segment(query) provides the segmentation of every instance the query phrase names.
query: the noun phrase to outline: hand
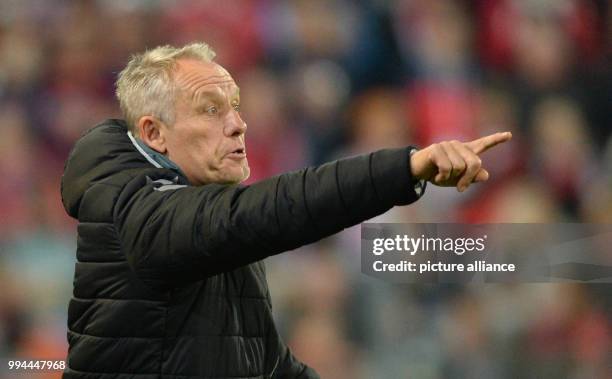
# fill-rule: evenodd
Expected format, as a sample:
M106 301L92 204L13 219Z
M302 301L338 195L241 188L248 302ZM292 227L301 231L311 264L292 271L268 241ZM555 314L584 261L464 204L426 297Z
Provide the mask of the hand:
M412 154L410 162L411 171L414 177L420 180L426 180L438 186L456 186L459 192L464 192L473 182L484 182L489 178L489 174L482 166L482 162L479 155L497 145L510 140L513 135L509 132L502 132L483 137L469 142L447 141L433 144Z

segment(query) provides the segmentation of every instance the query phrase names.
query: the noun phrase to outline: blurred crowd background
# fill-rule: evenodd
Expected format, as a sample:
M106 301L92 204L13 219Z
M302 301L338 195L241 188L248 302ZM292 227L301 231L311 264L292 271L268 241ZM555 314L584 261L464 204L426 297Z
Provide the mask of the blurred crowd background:
M374 221L392 222L547 223L559 222L612 223L612 2L601 0L333 0L194 0L182 1L148 0L0 0L0 334L0 357L63 358L67 352L66 315L75 261L76 225L63 211L59 191L63 164L71 147L80 134L103 119L121 116L114 95L114 79L132 53L162 44L181 44L199 39L211 44L241 87L243 113L248 125L247 146L253 181L290 170L380 148L412 144L420 146L447 139L467 140L496 131L513 131L513 141L483 156L492 180L463 193L429 186L426 195L416 205L394 209ZM297 356L319 371L323 378L612 378L612 284L567 284L391 285L361 275L358 226L312 246L266 260L275 312L282 334ZM57 373L35 376L57 378Z

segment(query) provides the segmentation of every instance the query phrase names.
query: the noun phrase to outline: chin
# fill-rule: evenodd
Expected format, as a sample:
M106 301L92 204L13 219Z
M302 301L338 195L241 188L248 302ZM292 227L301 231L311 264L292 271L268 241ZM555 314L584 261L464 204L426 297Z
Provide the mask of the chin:
M250 168L248 166L243 169L243 176L240 182L242 182L246 180L250 177Z
M238 184L248 179L250 175L250 170L249 166L245 164L245 165L225 167L221 169L220 167L217 172L211 175L204 175L196 180L190 181L193 183L198 183L195 185L202 185L215 183L218 184Z
M219 183L228 184L238 184L246 180L247 180L250 175L250 170L248 166L240 168L240 170L235 172L229 173L221 180L219 180Z

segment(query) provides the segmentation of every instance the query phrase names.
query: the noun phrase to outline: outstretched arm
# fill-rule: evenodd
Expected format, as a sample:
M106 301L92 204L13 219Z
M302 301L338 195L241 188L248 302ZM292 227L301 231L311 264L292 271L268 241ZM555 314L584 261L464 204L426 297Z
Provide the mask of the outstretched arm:
M154 286L170 286L188 282L210 275L234 269L270 256L311 243L383 213L394 206L408 204L417 200L420 195L415 192L415 182L426 179L436 185L456 186L461 192L472 183L488 180L488 174L482 165L478 154L511 138L510 133L499 133L466 143L455 141L435 144L410 155L411 148L381 150L370 154L344 159L271 178L249 186L211 184L199 187L157 188L154 181L143 176L136 177L125 187L116 204L115 220L128 261L143 280Z

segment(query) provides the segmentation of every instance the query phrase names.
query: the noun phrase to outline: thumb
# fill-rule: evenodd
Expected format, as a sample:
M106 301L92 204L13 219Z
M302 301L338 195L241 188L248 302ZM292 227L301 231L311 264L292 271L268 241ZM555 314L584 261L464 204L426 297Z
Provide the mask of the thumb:
M478 171L478 172L474 178L473 182L483 182L488 180L489 176L489 175L488 171L482 168Z

